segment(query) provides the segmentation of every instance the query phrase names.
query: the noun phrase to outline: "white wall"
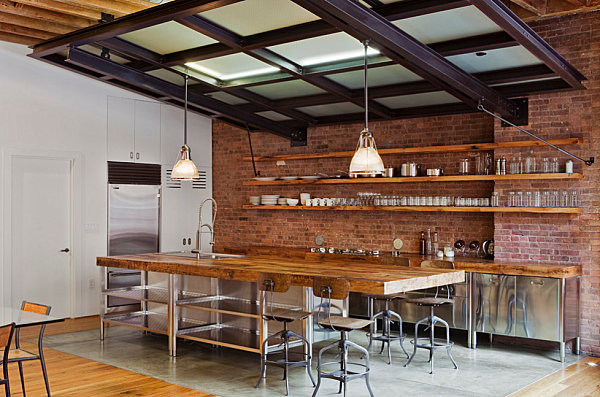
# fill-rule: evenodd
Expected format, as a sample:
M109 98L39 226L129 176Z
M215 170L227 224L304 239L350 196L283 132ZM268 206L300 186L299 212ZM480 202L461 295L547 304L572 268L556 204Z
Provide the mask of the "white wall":
M75 263L76 301L74 316L97 314L99 302L98 278L99 272L95 264L95 258L106 254L107 236L106 224L107 210L106 163L107 95L147 100L147 98L42 62L26 56L31 50L24 46L0 42L0 148L2 152L22 149L67 151L79 153L81 157L82 186L73 188L81 190L81 211L79 228L82 232L80 263ZM0 210L0 243L4 241L3 235L4 224ZM88 285L90 279L96 280L96 288L90 289ZM97 230L86 229L83 225L98 225ZM5 265L0 254L0 276ZM2 190L11 188L1 180ZM0 165L5 163L2 157ZM0 169L1 177L5 173ZM0 209L5 206L0 202Z

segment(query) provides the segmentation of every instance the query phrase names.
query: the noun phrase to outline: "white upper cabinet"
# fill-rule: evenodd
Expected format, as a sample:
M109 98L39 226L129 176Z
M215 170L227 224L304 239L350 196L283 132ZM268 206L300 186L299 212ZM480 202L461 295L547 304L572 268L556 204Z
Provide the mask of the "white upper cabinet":
M162 150L161 161L163 165L173 165L178 159L178 155L184 140L184 116L183 109L168 105L161 105L161 146ZM212 121L208 118L188 111L188 145L191 149L191 153L192 159L198 167L212 167Z
M161 119L160 104L152 102L113 97L108 97L107 126L107 160L112 161L150 163L160 164L161 158Z

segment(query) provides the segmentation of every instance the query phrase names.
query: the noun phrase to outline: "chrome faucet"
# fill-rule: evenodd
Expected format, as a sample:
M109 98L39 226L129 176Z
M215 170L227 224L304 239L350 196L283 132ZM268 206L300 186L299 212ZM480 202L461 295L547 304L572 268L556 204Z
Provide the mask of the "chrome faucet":
M204 199L201 203L199 209L199 221L197 230L196 235L196 249L191 252L201 252L201 238L202 228L205 227L209 230L211 237L209 244L213 247L215 243L214 238L214 231L213 226L216 218L217 210L217 203L213 198L209 197ZM202 211L203 207L207 201L211 201L213 204L213 210L212 225L207 223L203 223L202 218Z

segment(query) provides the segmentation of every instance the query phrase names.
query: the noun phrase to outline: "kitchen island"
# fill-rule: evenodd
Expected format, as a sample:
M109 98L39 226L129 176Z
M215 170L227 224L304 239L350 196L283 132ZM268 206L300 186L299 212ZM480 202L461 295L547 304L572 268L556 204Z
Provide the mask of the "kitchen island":
M169 355L176 356L176 341L178 337L223 346L261 353L262 342L269 334L266 321L262 321L263 303L263 293L259 292L256 283L261 273L282 273L291 275L292 289L278 300L282 306L300 307L313 312L312 281L314 277L325 276L349 279L351 292L384 294L405 292L464 282L466 273L461 270L426 269L369 263L348 259L307 260L303 258L267 255L222 256L213 258L209 255L199 258L194 254L176 252L118 256L97 258L97 266L142 270L142 286L107 290L102 280L101 339L104 339L104 324L124 325L167 335L169 342ZM108 295L141 301L141 311L132 313L112 313L106 308L105 301ZM310 318L304 325L306 337L312 341L313 324ZM167 276L164 282L148 282L149 274ZM341 315L347 315L347 303L340 303Z

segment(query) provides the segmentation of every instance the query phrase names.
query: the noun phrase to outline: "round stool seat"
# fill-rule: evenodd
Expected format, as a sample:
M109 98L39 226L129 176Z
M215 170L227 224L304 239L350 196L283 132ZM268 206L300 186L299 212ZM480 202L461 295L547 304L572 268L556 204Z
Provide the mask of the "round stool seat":
M349 331L363 328L371 324L371 320L346 317L335 316L331 316L331 321L327 319L320 320L318 324L325 328L334 328L340 331Z
M270 320L289 322L303 320L309 317L311 313L304 311L300 310L284 309L277 308L270 311L268 311L263 314L263 318Z
M435 307L448 304L454 304L454 299L443 298L427 297L417 298L406 299L406 302L415 304L419 306L426 306Z
M372 299L379 300L386 300L403 299L407 296L403 293L397 293L395 294L388 294L384 295L376 294L363 294L362 296Z

